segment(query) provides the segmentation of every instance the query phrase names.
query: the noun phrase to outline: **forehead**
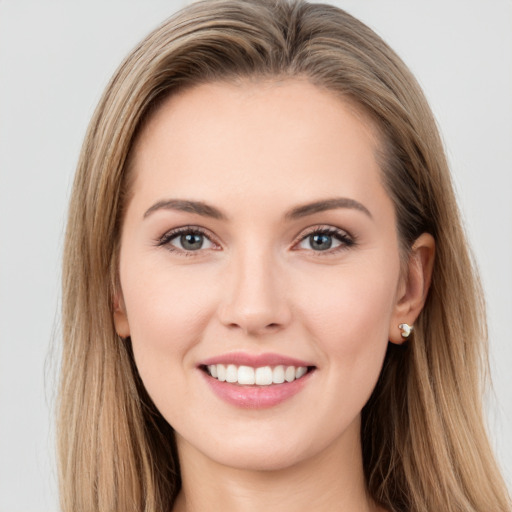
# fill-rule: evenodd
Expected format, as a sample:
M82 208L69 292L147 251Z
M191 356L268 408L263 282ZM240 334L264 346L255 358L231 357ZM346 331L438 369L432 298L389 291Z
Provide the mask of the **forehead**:
M264 195L268 200L306 202L315 194L322 196L345 195L359 196L361 200L382 187L376 153L379 146L378 134L372 122L354 103L343 99L304 80L269 81L203 84L169 97L155 112L139 135L132 154L133 192L141 195L169 194L203 200L226 200L243 196L249 201L252 196Z

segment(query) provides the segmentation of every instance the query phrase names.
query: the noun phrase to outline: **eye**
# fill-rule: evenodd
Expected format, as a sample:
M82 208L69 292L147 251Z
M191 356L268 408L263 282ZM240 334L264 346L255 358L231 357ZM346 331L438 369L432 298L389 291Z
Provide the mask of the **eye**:
M188 233L186 234L182 234L175 237L170 241L171 245L187 251L196 251L205 248L209 248L213 245L203 234L199 233Z
M302 237L297 245L299 249L311 250L317 252L334 252L337 250L344 249L354 245L354 241L350 235L340 229L332 227L324 227L326 228L317 227Z
M164 246L172 251L189 253L207 249L214 249L219 247L199 228L184 227L173 230L163 235L161 239L158 242L158 246Z

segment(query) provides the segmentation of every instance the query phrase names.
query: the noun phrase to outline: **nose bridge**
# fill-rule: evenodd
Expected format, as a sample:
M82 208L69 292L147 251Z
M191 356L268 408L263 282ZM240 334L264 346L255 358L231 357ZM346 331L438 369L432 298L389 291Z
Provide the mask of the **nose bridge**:
M240 328L245 332L254 334L281 329L288 323L290 316L290 311L286 300L283 277L280 273L277 259L271 247L266 247L257 243L248 243L234 252L230 267L230 275L226 282L226 296L222 310L222 321L227 325Z

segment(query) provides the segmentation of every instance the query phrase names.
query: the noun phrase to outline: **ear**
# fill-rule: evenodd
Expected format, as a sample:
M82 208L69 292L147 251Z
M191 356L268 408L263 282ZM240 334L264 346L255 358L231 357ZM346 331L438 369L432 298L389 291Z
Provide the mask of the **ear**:
M119 289L115 291L113 303L114 308L113 315L114 323L117 334L122 338L126 338L130 336L130 330L125 306L123 297L122 293Z
M413 325L424 306L430 286L435 255L435 242L433 237L427 233L423 233L414 243L411 249L408 260L406 269L399 285L395 306L389 330L389 341L396 344L400 344L405 341L398 326L403 323Z

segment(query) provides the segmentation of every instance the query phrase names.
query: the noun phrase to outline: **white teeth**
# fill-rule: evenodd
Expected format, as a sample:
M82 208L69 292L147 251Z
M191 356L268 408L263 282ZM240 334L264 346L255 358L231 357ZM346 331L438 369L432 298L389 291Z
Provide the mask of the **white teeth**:
M260 367L255 369L256 384L262 386L271 385L273 381L272 380L272 370L270 366L266 366L264 367Z
M273 383L278 384L282 384L285 380L285 373L284 366L280 365L274 368L272 377Z
M304 376L307 372L307 367L303 366L299 367L279 365L273 368L269 366L255 368L248 366L238 366L231 364L228 365L218 364L207 366L209 374L213 377L222 382L237 383L241 385L247 385L268 386L272 384L281 384L285 382L289 383Z
M217 368L217 377L219 381L224 382L226 379L226 369L224 365L220 364L219 365L215 365Z
M237 382L238 380L238 375L237 366L231 364L227 366L226 373L226 382L233 383Z
M255 384L255 372L254 368L246 366L240 366L238 369L238 383L242 385L251 385Z
M290 366L286 368L285 373L285 379L287 382L291 382L295 380L295 375L296 371L295 367L291 366Z
M298 379L302 377L302 376L306 374L307 370L307 368L305 367L298 367L295 372L295 378Z

